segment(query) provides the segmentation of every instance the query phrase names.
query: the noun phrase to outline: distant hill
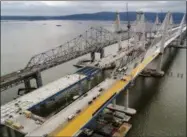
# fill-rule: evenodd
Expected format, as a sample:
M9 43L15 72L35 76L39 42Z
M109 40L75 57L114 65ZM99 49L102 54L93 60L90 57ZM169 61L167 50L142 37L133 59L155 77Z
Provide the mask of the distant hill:
M83 14L78 14L62 16L1 16L1 20L93 20L110 21L115 20L116 14L115 12L97 12L99 13ZM152 12L145 12L145 16L147 20L154 22L155 21L156 13ZM180 13L174 12L176 13L172 13L174 22L177 23L179 23L182 18L184 13ZM136 12L129 12L129 20L132 21L136 19ZM127 21L127 16L126 12L121 12L120 15L121 20L126 21ZM161 21L163 20L166 14L167 13L159 13L158 15Z

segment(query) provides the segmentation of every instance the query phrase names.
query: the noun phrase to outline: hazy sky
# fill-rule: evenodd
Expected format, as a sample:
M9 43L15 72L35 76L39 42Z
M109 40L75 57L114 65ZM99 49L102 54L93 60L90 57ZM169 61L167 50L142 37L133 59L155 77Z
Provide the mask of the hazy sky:
M112 12L119 11L126 11L126 5L127 1L76 1L5 1L1 2L1 14L4 15L67 15L71 14L88 13L92 13L104 11L114 11ZM148 2L150 1L133 1L129 2L128 0L129 10L132 11L140 11L138 10L147 11L151 11L158 12L162 11L181 12L186 12L186 2L184 1L154 1Z

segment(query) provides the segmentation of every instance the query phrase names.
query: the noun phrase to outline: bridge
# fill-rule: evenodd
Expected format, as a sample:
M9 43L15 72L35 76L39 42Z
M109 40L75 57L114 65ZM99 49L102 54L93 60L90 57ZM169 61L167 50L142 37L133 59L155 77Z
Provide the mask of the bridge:
M9 74L2 76L1 77L1 91L3 91L14 86L24 82L26 89L27 89L31 88L30 81L30 79L36 79L37 88L42 86L41 71L43 71L71 60L89 53L91 53L91 58L93 61L95 57L93 53L98 52L101 54L101 58L103 57L104 53L103 47L104 48L113 44L117 43L116 34L105 29L101 27L96 27L98 28L91 27L90 29L84 32L84 33L69 41L64 44L57 47L44 52L36 55L31 58L25 68ZM122 36L122 40L128 39L127 38L127 33L123 33Z
M165 74L161 69L163 55L164 53L164 49L170 47L173 42L178 42L174 47L180 46L184 39L186 33L185 14L179 26L173 27L170 23L172 17L171 13L168 13L163 22L152 37L153 37L151 44L146 38L144 14L141 14L139 22L137 24L138 27L143 26L138 32L132 33L131 38L127 37L125 49L122 45L123 37L120 40L119 35L112 41L118 44L120 50L118 52L115 59L110 63L115 63L115 68L112 73L110 78L105 79L105 80L85 93L81 93L78 99L77 99L60 111L47 119L44 119L31 113L33 108L39 105L47 100L56 99L62 92L68 88L69 84L75 85L84 79L92 77L102 69L98 67L88 66L80 70L74 74L61 79L57 82L51 83L51 85L47 85L23 96L1 107L1 111L3 114L2 124L14 129L22 133L26 136L77 136L86 128L90 121L96 117L105 108L112 110L123 112L132 115L136 114L136 110L132 108L129 108L128 101L128 89L136 78L138 76L153 62L158 58L157 64L156 68L150 68L154 70L155 75L162 76ZM46 65L49 63L44 63L43 60L35 62L34 58L39 56L36 56L31 59L26 68L32 70L37 69L40 65L43 71L48 66L53 66L51 65ZM124 106L116 106L115 99L121 91L125 91L125 98ZM93 48L94 50L89 50L83 54L100 51L96 44L97 48ZM19 109L11 110L15 103ZM126 122L131 117L126 115ZM35 123L36 119L40 121L39 124ZM13 115L14 117L10 119L9 115ZM14 124L15 121L20 123L19 124ZM47 56L46 60L51 61ZM65 81L70 82L67 85ZM23 114L17 114L23 111ZM112 59L113 55L108 58ZM101 60L106 58L102 57ZM52 60L56 58L51 58Z
M126 98L128 98L128 88L130 87L130 83L144 70L149 63L153 61L156 57L160 56L160 60L162 60L162 56L164 53L164 49L168 47L170 43L179 37L181 37L181 36L183 32L183 36L186 32L186 26L183 26L185 15L181 22L180 27L176 30L174 30L170 32L168 31L169 25L169 19L171 18L171 14L169 12L166 16L161 28L163 27L163 30L159 39L154 39L154 40L150 46L145 50L147 51L137 52L135 51L131 54L135 56L131 60L127 58L127 60L121 60L121 61L126 63L123 65L128 67L128 68L124 73L122 76L120 73L120 77L112 84L110 88L106 88L105 92L104 90L102 94L102 95L95 100L94 103L85 108L80 114L75 117L72 121L60 126L54 131L49 135L60 136L66 135L69 136L73 136L77 134L79 130L83 129L89 121L93 118L108 105L109 108L119 110L120 108L114 103L109 105L109 104L113 99L114 101L116 97L122 90L126 90ZM128 104L128 99L126 99L127 103L126 101L122 110L128 114L134 114L137 112L129 107ZM161 62L158 62L158 64L157 73L161 73ZM112 78L108 80L113 80L116 78L112 77ZM156 35L160 34L158 32ZM104 80L103 84L106 82Z

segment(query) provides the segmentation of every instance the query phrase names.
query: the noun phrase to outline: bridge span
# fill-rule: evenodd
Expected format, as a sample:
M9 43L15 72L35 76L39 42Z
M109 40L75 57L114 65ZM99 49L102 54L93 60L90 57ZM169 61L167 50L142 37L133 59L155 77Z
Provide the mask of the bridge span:
M103 48L104 48L113 44L117 43L116 34L105 29L101 27L96 27L98 28L91 27L90 29L85 31L84 33L73 39L69 41L64 44L57 47L36 55L31 58L25 68L9 74L2 76L1 77L1 91L3 91L14 86L24 82L25 86L26 90L27 89L31 88L30 81L30 79L36 79L37 88L42 86L41 71L43 71L71 60L89 53L91 53L92 57L91 55L92 60L94 60L94 53L98 51L101 55L101 59L103 57L104 53ZM121 36L122 40L126 40L127 38L127 33L122 33Z
M88 122L92 119L101 111L108 105L110 106L108 107L114 109L118 110L118 108L115 103L114 105L110 104L112 100L114 100L122 90L126 90L126 96L128 99L128 89L130 86L131 82L145 69L147 65L151 62L158 56L162 56L163 55L160 55L164 53L164 49L168 47L171 42L178 38L182 35L185 35L186 31L186 26L181 25L181 26L178 30L173 33L170 33L173 35L163 36L163 35L167 34L168 29L166 31L162 33L162 37L159 42L155 43L148 48L146 52L143 52L136 57L131 62L127 63L128 69L117 81L112 84L111 84L110 88L106 88L101 95L95 100L93 104L90 105L86 108L70 122L62 126L62 125L57 128L51 135L57 136L61 136L65 135L70 136L75 136L78 132L80 130L84 128ZM134 110L129 108L128 103L129 102L125 102L124 106L125 107L121 110L127 113L135 114L137 112ZM165 28L168 24L167 25L167 21L169 18L169 13L168 16L166 14L165 22L163 22L163 27ZM160 65L158 62L158 66L160 67ZM158 73L160 73L160 68ZM135 64L137 64L138 63L137 67Z

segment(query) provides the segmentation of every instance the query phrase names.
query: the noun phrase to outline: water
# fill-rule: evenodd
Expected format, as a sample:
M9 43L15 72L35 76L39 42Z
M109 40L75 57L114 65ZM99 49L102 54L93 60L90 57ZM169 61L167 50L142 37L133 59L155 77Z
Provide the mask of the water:
M165 55L164 70L166 71L166 75L162 78L148 78L138 77L133 88L130 89L130 106L137 109L137 114L129 121L134 125L127 136L141 136L139 137L148 136L186 136L186 50L183 49L179 50L171 50L167 49ZM27 63L32 55L39 53L59 45L74 37L84 31L91 26L106 25L107 28L111 28L113 22L85 21L35 21L31 22L27 21L21 22L15 21L13 22L1 22L1 75L17 70L26 66ZM81 58L88 58L89 54L51 69L46 71L42 72L43 83L46 84L59 78L65 75L76 71L77 69L72 66L74 64ZM17 89L24 86L20 85L16 87L1 93L1 103L3 104L14 98L17 94ZM117 48L113 46L106 49L108 54L111 53L116 52ZM121 95L116 102L123 103L123 99ZM61 27L57 27L58 24L62 25ZM32 84L34 85L34 80Z

